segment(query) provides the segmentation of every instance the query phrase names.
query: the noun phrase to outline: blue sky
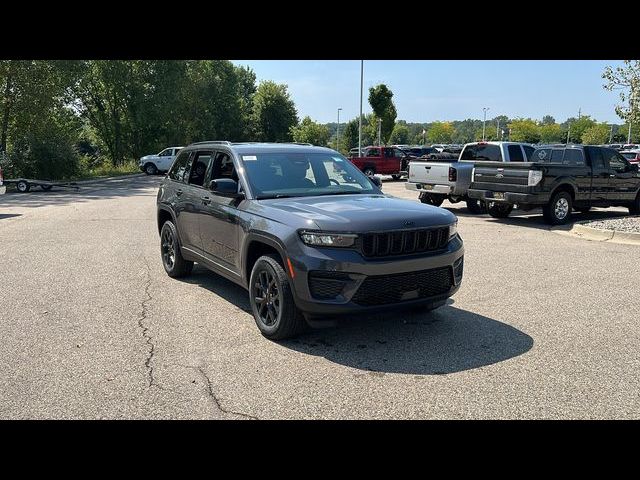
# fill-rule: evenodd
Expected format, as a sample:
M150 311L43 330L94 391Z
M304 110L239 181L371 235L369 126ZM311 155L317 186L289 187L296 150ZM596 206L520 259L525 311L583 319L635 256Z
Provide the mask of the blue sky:
M369 87L381 83L386 83L393 92L399 119L411 122L429 122L437 120L462 120L468 118L482 118L482 107L489 107L487 118L503 115L540 119L548 113L560 122L571 116L578 116L578 110L600 121L623 124L613 110L618 100L618 93L604 91L601 75L607 65L618 66L623 61L582 61L578 60L548 61L420 60L405 61L395 60L382 61L366 60L364 64L364 86L363 113L371 112L367 99ZM271 80L288 85L300 118L308 115L321 124L337 120L337 107L343 108L340 114L341 122L357 117L359 109L360 60L233 60L235 65L248 65L255 71L258 80Z

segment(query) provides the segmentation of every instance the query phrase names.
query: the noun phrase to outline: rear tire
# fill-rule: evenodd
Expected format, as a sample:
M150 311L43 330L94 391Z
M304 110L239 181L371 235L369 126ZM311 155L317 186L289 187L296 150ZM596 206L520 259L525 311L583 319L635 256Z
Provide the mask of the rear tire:
M570 193L565 190L558 192L554 195L549 203L543 207L543 215L546 222L552 225L558 225L565 224L570 220L571 216L573 200Z
M148 175L156 175L158 172L158 170L155 164L151 163L147 163L145 166L145 173Z
M481 214L486 212L486 205L484 201L476 199L467 199L466 202L467 208L471 213L476 214Z
M513 205L495 202L493 202L488 204L488 211L489 215L495 218L507 218L510 214L513 209Z
M392 175L392 179L396 181L400 179L401 177L401 175Z
M368 167L363 170L363 173L369 177L373 177L375 174L375 169L371 167Z
M30 191L31 186L27 181L21 180L17 182L16 187L17 191L21 193L26 193Z
M293 337L303 332L306 327L304 317L295 304L290 284L286 273L274 255L263 255L255 262L250 276L249 285L250 304L256 325L265 337L272 340L280 340Z
M421 193L420 197L420 201L425 204L427 204L439 207L443 203L445 199L445 195L437 195L426 193Z
M41 185L41 189L45 191L47 191L51 190L52 186L53 185Z
M179 241L176 228L172 221L168 220L162 226L160 237L161 239L161 255L164 269L168 276L175 278L183 277L191 273L195 262L185 260L181 254Z

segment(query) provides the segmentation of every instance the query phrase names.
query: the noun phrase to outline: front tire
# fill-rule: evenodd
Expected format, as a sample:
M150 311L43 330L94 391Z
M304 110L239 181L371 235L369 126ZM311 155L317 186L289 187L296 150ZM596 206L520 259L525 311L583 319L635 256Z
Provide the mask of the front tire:
M158 170L155 164L151 163L149 163L145 165L145 173L148 175L156 175L158 172Z
M363 173L369 177L373 177L375 174L375 169L372 168L372 167L368 167L363 170Z
M306 324L303 316L296 306L294 301L292 292L287 275L275 256L271 255L263 255L255 262L250 277L249 286L250 304L257 327L266 338L273 340L280 340L296 336L304 330Z
M400 180L401 176L402 175L392 175L392 179L395 181Z
M513 209L513 205L496 202L491 202L488 207L488 214L494 218L507 218L510 214Z
M420 201L423 203L439 207L443 203L445 199L445 195L437 195L426 193L422 193L420 196Z
M179 242L176 228L172 221L167 220L163 225L160 233L161 241L161 253L163 266L167 275L173 278L179 278L190 274L194 266L194 262L185 260L181 254Z
M632 215L640 215L640 194L639 192L635 199L629 207L629 213Z
M546 222L552 225L558 225L565 224L570 220L571 216L573 200L569 192L565 191L561 191L556 193L548 204L543 207L543 215Z
M471 213L476 214L481 214L485 212L486 211L486 207L485 203L481 200L475 199L467 199L466 202L467 208Z

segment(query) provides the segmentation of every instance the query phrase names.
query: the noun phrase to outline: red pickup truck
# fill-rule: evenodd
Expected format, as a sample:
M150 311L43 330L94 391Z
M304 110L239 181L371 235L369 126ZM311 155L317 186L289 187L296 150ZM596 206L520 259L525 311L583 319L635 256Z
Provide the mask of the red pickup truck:
M372 176L376 174L391 175L394 179L398 179L403 175L407 175L408 163L410 157L399 148L382 146L371 146L363 149L363 157L354 156L350 158L351 162L368 176Z

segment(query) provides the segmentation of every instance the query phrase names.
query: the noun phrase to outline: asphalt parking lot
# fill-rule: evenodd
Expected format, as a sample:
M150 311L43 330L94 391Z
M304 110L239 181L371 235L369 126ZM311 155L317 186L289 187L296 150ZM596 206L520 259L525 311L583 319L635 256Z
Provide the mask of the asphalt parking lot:
M199 266L187 280L169 279L162 268L155 216L155 194L161 178L141 176L84 186L78 192L58 191L0 195L0 418L160 418L283 419L634 418L640 418L640 352L639 246L586 241L549 231L539 211L502 220L468 214L463 203L442 205L459 216L459 230L466 247L465 276L462 287L448 305L431 314L397 313L343 319L338 327L307 333L297 339L277 343L262 338L253 321L245 291ZM387 181L384 192L418 201L415 193L405 190L403 182ZM622 214L622 209L599 210L576 218L603 218Z

